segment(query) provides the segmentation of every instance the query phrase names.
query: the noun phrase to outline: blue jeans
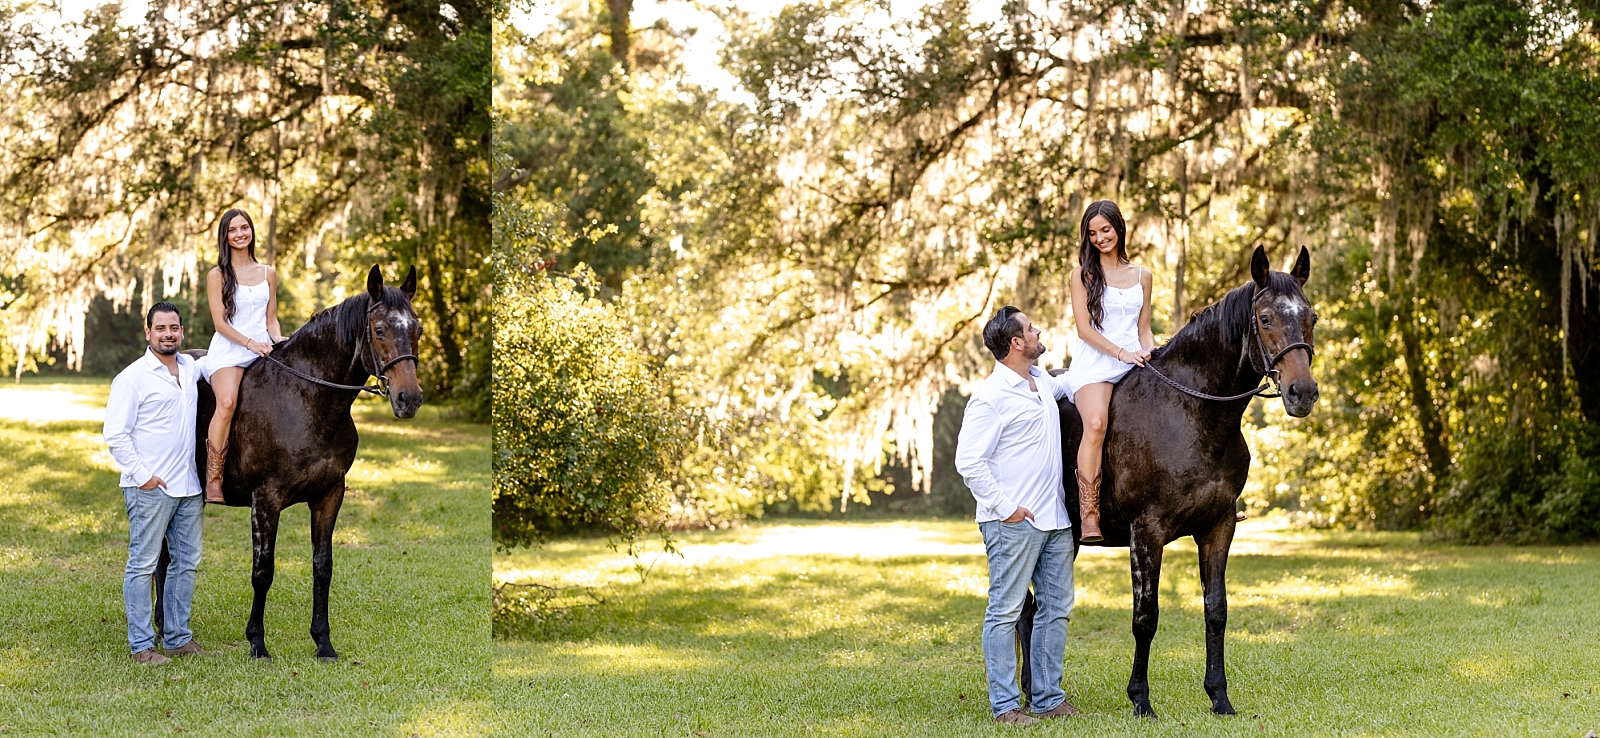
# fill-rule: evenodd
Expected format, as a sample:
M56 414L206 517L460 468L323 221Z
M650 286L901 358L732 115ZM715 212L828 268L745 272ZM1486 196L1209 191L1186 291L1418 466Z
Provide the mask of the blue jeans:
M163 538L167 541L171 559L162 596L164 647L171 650L191 642L190 615L197 568L201 557L203 500L201 495L179 498L170 497L162 489L142 490L136 487L123 487L130 532L129 551L123 587L130 652L137 653L155 646L155 635L152 622L152 578L158 562Z
M1074 543L1071 529L1041 531L1025 520L1014 523L988 521L980 523L989 565L990 588L983 629L982 644L992 711L995 717L1020 707L1020 693L1017 682L1016 628L1031 578L1037 603L1030 653L1032 677L1029 704L1035 714L1053 709L1066 699L1061 685L1068 621L1074 601L1073 557Z

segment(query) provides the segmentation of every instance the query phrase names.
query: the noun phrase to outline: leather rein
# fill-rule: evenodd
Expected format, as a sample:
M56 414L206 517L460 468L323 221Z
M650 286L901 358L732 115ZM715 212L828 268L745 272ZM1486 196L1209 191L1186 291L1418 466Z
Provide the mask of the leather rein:
M386 376L387 371L400 361L411 360L415 366L418 357L411 354L400 355L387 362L380 362L375 349L375 331L371 323L371 314L381 303L376 302L367 309L367 327L366 354L377 369L373 374L379 381L379 385L347 385L335 383L312 376L293 368L270 354L263 356L301 379L323 386L335 389L361 391L384 397L390 397L389 382Z
M1299 342L1288 345L1269 358L1260 335L1259 317L1254 310L1254 305L1264 291L1258 287L1251 301L1251 317L1252 337L1241 350L1240 367L1248 358L1254 370L1256 356L1249 353L1249 344L1254 344L1257 353L1265 362L1265 367L1259 370L1267 382L1247 392L1230 396L1220 396L1208 394L1187 387L1166 376L1147 362L1141 368L1146 369L1163 382L1181 392L1202 400L1229 402L1252 397L1277 398L1282 396L1279 372L1274 366L1291 351L1301 349L1306 350L1308 365L1314 356L1314 348L1307 343Z

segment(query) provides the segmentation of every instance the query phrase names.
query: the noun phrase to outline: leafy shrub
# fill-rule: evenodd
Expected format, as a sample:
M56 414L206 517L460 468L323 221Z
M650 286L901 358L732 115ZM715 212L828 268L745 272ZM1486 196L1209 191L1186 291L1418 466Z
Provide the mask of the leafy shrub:
M675 411L661 378L630 340L628 326L604 302L582 293L588 271L580 270L576 279L548 274L537 264L505 278L495 296L496 344L493 359L494 535L501 545L534 545L560 529L599 527L631 544L662 525L678 462L692 447L694 424Z
M1594 425L1572 424L1559 425L1547 435L1537 436L1512 426L1468 445L1445 505L1443 532L1473 542L1503 541L1516 543L1587 540L1600 535L1600 472L1600 434Z
M1558 540L1591 540L1600 537L1600 518L1594 514L1600 510L1600 434L1592 427L1588 429L1583 450L1564 456L1560 469L1544 478L1545 496L1537 508L1547 527L1550 538Z

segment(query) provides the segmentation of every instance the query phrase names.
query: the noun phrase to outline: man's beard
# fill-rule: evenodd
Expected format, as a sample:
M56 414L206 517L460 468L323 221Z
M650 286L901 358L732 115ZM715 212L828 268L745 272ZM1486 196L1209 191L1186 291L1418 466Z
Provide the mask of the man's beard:
M1047 351L1047 347L1041 342L1036 344L1034 348L1025 352L1025 356L1031 361L1036 361Z
M162 344L158 343L151 344L152 350L156 353L163 356L172 356L179 352L179 343L175 341L170 344L170 348L163 348Z

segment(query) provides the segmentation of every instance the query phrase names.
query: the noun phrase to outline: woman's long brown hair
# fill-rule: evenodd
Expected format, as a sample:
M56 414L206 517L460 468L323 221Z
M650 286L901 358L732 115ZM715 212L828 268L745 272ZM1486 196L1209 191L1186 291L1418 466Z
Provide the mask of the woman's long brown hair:
M229 225L235 216L243 217L251 227L253 233L247 250L252 261L256 261L255 248L256 244L253 221L245 211L235 208L224 213L219 224L218 237L219 254L218 259L218 267L223 277L223 289L222 296L225 309L225 318L230 324L235 312L235 295L237 287L236 274L229 256L230 250L227 235Z
M1120 262L1126 264L1129 260L1126 249L1126 225L1118 206L1110 200L1100 200L1092 203L1087 207L1080 223L1080 241L1079 258L1084 285L1087 291L1088 308L1092 324L1098 330L1102 330L1103 310L1102 300L1105 289L1105 278L1101 264L1100 253L1091 243L1089 235L1089 221L1096 216L1106 217L1119 237L1116 252Z

